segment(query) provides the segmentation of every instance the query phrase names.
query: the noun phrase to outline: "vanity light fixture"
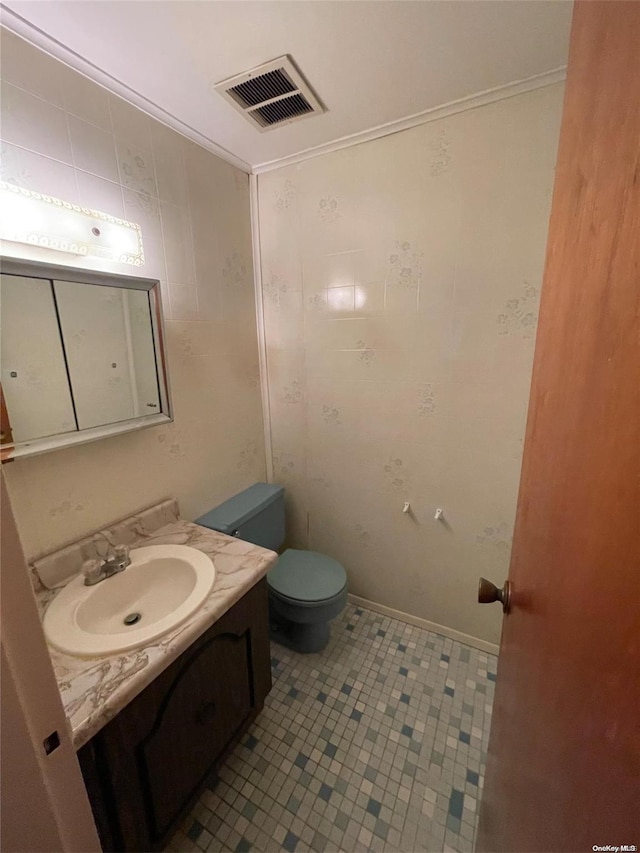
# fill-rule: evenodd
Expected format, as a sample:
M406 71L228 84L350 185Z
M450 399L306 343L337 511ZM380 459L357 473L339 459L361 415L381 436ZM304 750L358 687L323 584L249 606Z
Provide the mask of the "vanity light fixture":
M44 194L34 192L0 180L0 239L82 256L89 256L139 266L144 265L144 256L141 230L138 224Z

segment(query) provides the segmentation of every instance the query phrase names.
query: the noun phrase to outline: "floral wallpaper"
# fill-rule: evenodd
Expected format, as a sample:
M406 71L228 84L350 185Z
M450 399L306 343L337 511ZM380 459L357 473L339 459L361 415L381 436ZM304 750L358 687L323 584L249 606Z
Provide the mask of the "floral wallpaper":
M172 495L178 498L183 516L191 520L241 489L266 478L252 267L248 176L170 130L3 29L2 34L2 179L140 223L147 262L136 273L161 280L175 421L168 425L11 463L3 468L27 559L37 557ZM38 249L26 249L32 259L70 264L75 261ZM94 262L95 267L131 275L133 267Z
M264 315L275 480L287 487L290 545L321 550L344 562L352 593L494 643L499 639L501 611L476 605L478 577L482 574L500 584L508 572L563 89L556 85L432 122L420 127L260 175L259 198ZM442 520L433 519L437 507L445 510Z

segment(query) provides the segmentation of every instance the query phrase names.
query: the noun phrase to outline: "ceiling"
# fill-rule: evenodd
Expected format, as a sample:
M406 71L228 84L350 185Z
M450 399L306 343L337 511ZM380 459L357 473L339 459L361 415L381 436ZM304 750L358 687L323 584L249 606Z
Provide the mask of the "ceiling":
M118 2L114 0L47 0L9 0L3 3L3 23L172 126L242 166L256 170L310 150L390 125L374 135L398 129L395 123L464 98L540 75L531 85L551 80L549 73L566 65L572 3L561 0L360 0L260 0L163 0ZM282 55L290 53L327 108L325 113L262 134L233 109L213 88L215 83Z

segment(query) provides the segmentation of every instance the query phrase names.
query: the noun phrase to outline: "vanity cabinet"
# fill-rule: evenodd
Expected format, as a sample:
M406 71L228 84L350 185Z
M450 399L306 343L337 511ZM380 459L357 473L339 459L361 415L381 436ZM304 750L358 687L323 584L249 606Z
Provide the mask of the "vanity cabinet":
M258 714L271 687L267 587L264 578L254 587L79 751L78 755L104 850L149 851L162 849L186 812L202 791L216 766Z

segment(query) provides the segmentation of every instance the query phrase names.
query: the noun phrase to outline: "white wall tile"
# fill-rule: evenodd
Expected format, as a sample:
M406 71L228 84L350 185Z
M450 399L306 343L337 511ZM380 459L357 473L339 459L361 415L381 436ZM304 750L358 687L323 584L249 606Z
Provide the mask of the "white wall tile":
M21 89L7 83L2 84L2 138L6 141L68 164L72 164L72 156L67 123L67 117L64 111L49 103Z
M145 194L157 198L157 189L152 151L150 144L143 145L128 137L119 137L116 133L116 150L120 180L123 185L136 192Z
M71 202L78 202L77 173L72 166L3 141L2 146L2 153L1 172L3 180L33 191L42 193Z
M159 123L153 123L151 130L152 147L155 165L159 198L172 204L184 207L188 205L188 199L185 167L184 162L182 140L175 133Z
M93 207L98 210L119 218L125 218L125 214L122 187L119 183L105 179L89 173L77 170L76 175L80 205Z
M0 32L0 50L2 54L2 77L6 82L14 84L56 106L64 106L62 79L63 66L48 55L40 51L35 52L30 44L8 30L4 28Z
M68 115L68 121L74 164L76 168L93 174L111 181L118 181L119 175L113 136L97 127L73 115Z
M59 70L62 93L62 104L68 113L89 122L107 132L112 132L111 115L107 91L97 84L66 66L61 66Z
M193 250L189 217L187 209L178 207L167 202L161 201L160 208L163 232L168 281L191 285L195 285L195 276Z
M159 202L156 197L143 192L135 192L123 184L122 186L125 214L125 218L138 224L141 228L145 259L144 272L146 276L166 281L167 279L165 256Z
M323 550L345 563L353 593L493 642L499 638L500 613L475 604L478 573L499 577L507 572L527 406L537 307L563 88L558 85L259 176L263 289L275 474L287 487L294 527L293 543ZM301 270L301 302L290 299L294 264ZM445 507L445 523L433 520L436 506ZM411 516L401 513L404 499L412 502Z
M153 120L147 114L115 95L108 93L108 99L113 133L118 140L127 140L130 145L145 150L150 147L150 130Z
M94 259L75 259L18 244L2 247L21 257L159 279L165 315L170 377L175 406L173 424L11 463L5 471L26 557L40 555L170 495L178 496L184 517L193 518L266 475L254 303L252 281L249 199L246 176L159 124L143 113L25 43L14 42L1 58L8 95L2 103L2 179L137 222L142 230L146 264L140 268ZM193 169L190 183L183 165L183 152L189 151ZM233 310L232 322L222 322L223 305ZM120 163L115 156L111 117ZM74 166L68 128L73 142Z
M176 320L199 320L197 287L186 285L181 285L170 283L169 288L171 311L171 319Z

